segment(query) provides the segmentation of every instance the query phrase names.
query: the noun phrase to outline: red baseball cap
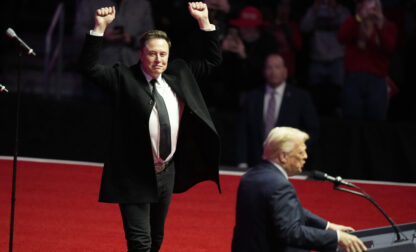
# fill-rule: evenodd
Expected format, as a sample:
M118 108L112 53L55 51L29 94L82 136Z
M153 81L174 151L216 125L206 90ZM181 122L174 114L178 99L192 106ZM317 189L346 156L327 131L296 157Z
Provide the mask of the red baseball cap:
M242 27L253 27L260 26L264 24L262 16L262 13L256 8L252 6L248 6L241 10L240 15L238 19L233 19L229 21L230 24L235 26Z

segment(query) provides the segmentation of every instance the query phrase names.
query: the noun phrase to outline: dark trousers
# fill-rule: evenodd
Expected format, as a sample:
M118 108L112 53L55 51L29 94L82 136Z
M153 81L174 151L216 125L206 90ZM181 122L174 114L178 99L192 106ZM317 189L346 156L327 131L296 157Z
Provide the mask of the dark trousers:
M129 252L137 251L144 252L152 252L159 251L164 237L164 226L170 203L173 190L175 171L173 161L165 170L157 174L158 196L158 202L153 203L131 204L119 204L120 207L127 244Z

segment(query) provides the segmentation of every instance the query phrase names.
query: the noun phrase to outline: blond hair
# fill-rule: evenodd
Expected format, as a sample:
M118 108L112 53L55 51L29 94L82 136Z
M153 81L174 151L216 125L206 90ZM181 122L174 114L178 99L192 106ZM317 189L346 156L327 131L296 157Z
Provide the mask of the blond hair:
M270 160L274 159L280 152L287 153L293 150L297 142L302 141L304 142L309 139L309 135L306 133L298 129L290 127L276 127L271 130L263 144L264 149L263 154L263 159Z

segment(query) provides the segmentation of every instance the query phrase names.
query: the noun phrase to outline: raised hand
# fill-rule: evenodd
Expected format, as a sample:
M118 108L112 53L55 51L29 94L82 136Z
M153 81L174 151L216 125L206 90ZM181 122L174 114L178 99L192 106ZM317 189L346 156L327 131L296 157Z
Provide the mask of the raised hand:
M193 18L197 20L199 25L201 29L212 29L213 27L209 21L208 12L208 8L206 4L202 2L189 2L188 4L188 8L190 13Z
M94 31L100 33L104 33L104 32L106 28L115 18L116 11L114 6L110 7L104 7L96 10L95 17L95 24Z

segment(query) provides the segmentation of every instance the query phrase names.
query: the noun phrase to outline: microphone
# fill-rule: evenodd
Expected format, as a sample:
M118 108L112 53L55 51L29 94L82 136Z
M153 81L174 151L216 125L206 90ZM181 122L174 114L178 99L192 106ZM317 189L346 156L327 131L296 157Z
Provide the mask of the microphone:
M0 84L0 93L4 91L5 92L7 93L8 91L5 86L4 86Z
M320 180L329 181L337 185L342 185L350 187L355 187L354 185L344 180L339 176L335 177L331 176L326 173L320 171L314 170L312 173L312 177L317 180Z
M24 48L27 52L29 56L30 55L36 56L36 54L33 50L33 49L28 46L22 39L20 39L12 28L8 28L6 32L7 36L13 39L13 38L17 40L20 46Z

